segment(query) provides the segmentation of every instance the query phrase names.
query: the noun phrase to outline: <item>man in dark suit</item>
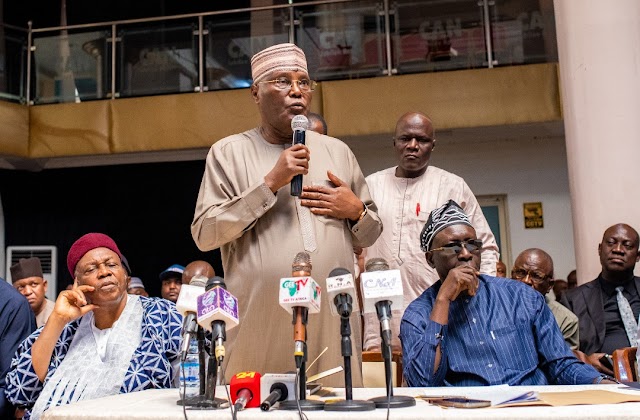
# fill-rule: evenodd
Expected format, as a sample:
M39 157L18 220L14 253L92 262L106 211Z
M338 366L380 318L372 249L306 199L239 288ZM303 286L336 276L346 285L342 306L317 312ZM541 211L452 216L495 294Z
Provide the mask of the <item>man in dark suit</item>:
M612 368L606 364L606 355L610 355L615 349L637 345L637 322L640 311L640 277L634 277L634 267L640 259L638 232L627 224L616 224L607 229L598 248L602 270L598 278L575 289L566 292L563 296L562 303L575 313L579 320L580 352L576 355L600 371L612 375ZM625 325L623 317L630 320ZM635 322L635 331L632 329Z
M15 408L7 400L5 394L6 385L5 377L10 367L11 361L20 343L32 333L36 328L36 324L34 314L27 300L10 285L4 279L0 278L0 419L13 419Z

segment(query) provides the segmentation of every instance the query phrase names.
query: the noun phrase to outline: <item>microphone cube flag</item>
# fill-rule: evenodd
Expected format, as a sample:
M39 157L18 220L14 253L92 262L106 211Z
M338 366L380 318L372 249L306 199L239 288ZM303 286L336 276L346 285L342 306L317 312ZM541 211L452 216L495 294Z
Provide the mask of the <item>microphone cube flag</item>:
M294 307L306 307L311 314L320 312L321 300L321 288L312 277L292 277L290 278L281 278L280 283L279 302L282 307L290 313L292 313Z
M402 309L403 305L403 289L400 271L396 269L394 270L389 270L365 272L361 273L361 285L364 301L364 313L376 313L375 302L390 300L392 309Z
M231 401L235 404L239 396L239 392L246 389L246 390L250 391L252 397L247 403L245 408L255 408L260 406L261 400L261 377L260 373L252 371L245 372L239 372L231 378L230 387Z
M197 310L198 297L204 292L204 287L195 286L187 284L183 284L180 290L179 296L176 303L176 307L179 313L186 317L186 313L191 312L195 313Z
M288 390L286 400L295 400L295 379L296 375L292 373L290 374L273 374L267 373L262 375L260 383L260 392L262 399L266 398L272 392L271 387L276 383L280 383L285 385Z
M333 303L334 300L337 295L344 294L350 295L353 301L353 310L358 311L358 303L355 297L355 284L352 274L346 274L327 278L326 283L326 289L330 308L332 315L339 316L336 307Z
M226 290L221 287L215 287L210 290L198 296L197 313L198 324L209 331L212 331L211 322L218 320L225 322L226 331L238 325L239 321L238 312L238 299Z

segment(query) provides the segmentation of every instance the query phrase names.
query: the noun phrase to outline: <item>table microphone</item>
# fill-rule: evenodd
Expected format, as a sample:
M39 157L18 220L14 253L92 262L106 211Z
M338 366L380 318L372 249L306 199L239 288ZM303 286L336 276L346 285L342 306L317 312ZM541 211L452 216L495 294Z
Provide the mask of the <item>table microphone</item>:
M352 274L347 270L343 268L335 268L329 273L329 277L326 280L326 289L329 301L334 305L329 305L332 315L344 318L349 318L353 310L358 310L358 305L356 297L355 283Z
M317 313L320 311L321 299L321 288L310 275L312 266L309 254L305 252L299 252L294 259L292 266L292 278L282 278L280 284L279 303L284 309L293 314L294 334L294 354L297 366L301 363L304 355L304 348L306 340L306 325L309 313Z
M176 303L176 307L183 317L182 337L183 341L181 356L181 360L185 360L188 350L191 338L197 334L198 327L197 320L197 310L198 296L202 294L205 290L206 277L194 276L191 280L189 284L182 285L179 296Z
M288 400L294 400L295 394L295 374L266 374L262 376L260 388L261 395L268 395L260 405L261 411L267 411L277 402Z
M246 408L255 408L260 406L261 377L260 373L252 371L238 373L231 378L230 387L231 400L236 411L240 411Z
M381 258L373 258L368 260L365 266L365 272L361 274L361 284L364 301L364 313L376 313L381 324L381 333L384 346L391 346L391 306L400 310L403 306L403 291L400 270L390 270L387 262Z
M213 337L215 344L215 356L220 364L225 356L224 342L226 339L226 331L237 326L239 322L238 313L238 302L236 297L226 290L226 285L221 277L215 276L208 281L205 290L207 291L198 297L197 305L198 315L197 320L199 324L208 331L212 331Z
M390 322L392 306L399 309L403 308L403 290L400 270L390 270L387 261L381 258L372 258L365 264L365 272L361 274L361 284L364 301L364 313L376 312L379 320L382 339L381 347L385 368L385 378L387 395L370 399L375 404L376 408L399 408L412 406L416 404L415 398L406 396L394 396L391 377L391 341L392 335Z

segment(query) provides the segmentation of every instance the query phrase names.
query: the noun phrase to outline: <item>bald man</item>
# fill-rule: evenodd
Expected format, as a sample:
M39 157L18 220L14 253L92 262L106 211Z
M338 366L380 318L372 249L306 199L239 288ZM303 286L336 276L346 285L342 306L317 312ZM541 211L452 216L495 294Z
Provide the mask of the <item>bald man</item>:
M478 237L483 243L480 273L496 275L496 264L499 259L498 247L489 226L473 193L463 178L428 164L436 143L434 126L430 118L421 112L409 112L400 117L396 125L393 146L399 165L376 173L366 178L373 200L379 206L379 215L383 222L384 228L378 240L364 252L366 259L377 257L384 258L392 269L400 269L402 277L405 307L439 279L435 269L428 265L419 247L420 233L431 211L452 199L458 203L469 217ZM379 322L375 314L366 314L364 318L365 325L363 350L380 350ZM400 351L399 326L404 308L394 308L392 319L392 348Z
M526 250L519 254L515 261L511 273L511 277L528 285L543 295L557 323L568 346L573 350L577 350L579 346L579 333L578 318L564 306L549 297L548 293L554 285L554 272L553 261L550 255L541 249L533 248Z
M628 224L620 223L606 229L598 249L602 270L597 279L565 292L561 301L579 318L580 340L580 349L587 361L600 371L609 375L613 373L611 367L606 364L607 355L611 355L614 350L637 345L637 321L640 314L640 277L634 276L634 269L640 258L639 246L640 242L638 232Z
M190 263L186 266L182 275L182 284L189 284L192 279L197 276L200 277L205 277L209 279L215 276L215 271L211 265L205 261L199 260Z

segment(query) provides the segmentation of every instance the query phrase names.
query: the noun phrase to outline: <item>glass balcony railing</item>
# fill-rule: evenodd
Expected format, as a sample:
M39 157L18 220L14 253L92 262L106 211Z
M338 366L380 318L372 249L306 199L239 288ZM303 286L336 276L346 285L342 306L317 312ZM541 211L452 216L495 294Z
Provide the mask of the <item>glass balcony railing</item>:
M282 42L294 42L306 51L311 76L319 81L477 68L557 61L553 0L326 0L301 2L227 11L51 28L30 28L0 27L0 98L31 104L40 104L241 88L251 84L250 57L267 46Z

